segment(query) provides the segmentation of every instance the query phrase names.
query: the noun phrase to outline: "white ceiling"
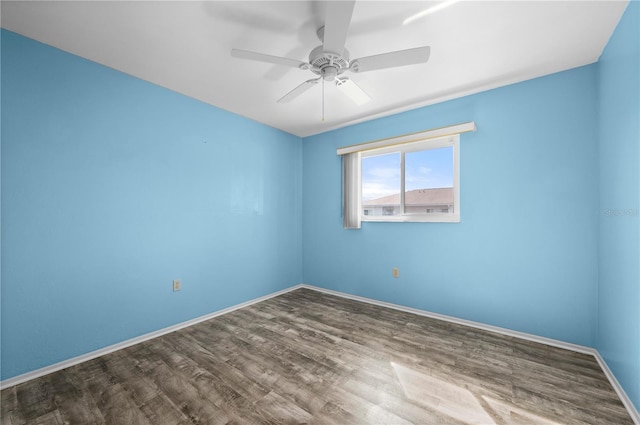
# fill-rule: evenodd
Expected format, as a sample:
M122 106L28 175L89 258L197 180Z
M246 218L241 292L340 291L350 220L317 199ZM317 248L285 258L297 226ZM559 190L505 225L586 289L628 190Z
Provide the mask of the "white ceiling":
M325 119L322 123L322 87L318 84L287 105L275 101L304 81L316 76L308 71L230 57L232 47L307 61L310 50L320 44L315 32L324 22L324 3L308 1L234 1L230 2L162 1L1 1L1 23L4 28L216 106L299 136L307 136L358 122L596 62L627 5L627 1L463 1L403 26L402 20L440 2L432 1L358 1L355 6L346 45L353 58L426 45L432 46L429 63L349 75L374 100L362 106L356 106L331 84L325 84Z

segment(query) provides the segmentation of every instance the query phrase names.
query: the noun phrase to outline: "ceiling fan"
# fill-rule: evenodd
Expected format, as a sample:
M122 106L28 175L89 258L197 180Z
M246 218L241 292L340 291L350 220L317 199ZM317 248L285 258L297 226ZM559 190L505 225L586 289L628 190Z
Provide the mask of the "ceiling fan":
M294 59L232 48L231 53L233 57L258 61L308 70L318 76L302 83L279 99L277 103L288 103L312 87L320 82L332 82L356 104L360 105L372 100L357 84L347 77L341 75L348 71L357 73L428 62L430 54L430 47L426 46L369 56L351 60L349 52L345 47L346 39L352 17L355 0L326 2L326 13L324 26L318 29L317 34L322 44L311 51L308 62L304 62Z

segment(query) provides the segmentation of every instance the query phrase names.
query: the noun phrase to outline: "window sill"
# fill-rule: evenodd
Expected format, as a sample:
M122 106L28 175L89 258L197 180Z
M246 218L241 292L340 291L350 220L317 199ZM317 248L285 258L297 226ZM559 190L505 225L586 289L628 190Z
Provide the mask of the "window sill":
M460 218L459 214L430 214L428 215L411 215L389 216L361 216L361 222L426 222L449 223L460 223Z

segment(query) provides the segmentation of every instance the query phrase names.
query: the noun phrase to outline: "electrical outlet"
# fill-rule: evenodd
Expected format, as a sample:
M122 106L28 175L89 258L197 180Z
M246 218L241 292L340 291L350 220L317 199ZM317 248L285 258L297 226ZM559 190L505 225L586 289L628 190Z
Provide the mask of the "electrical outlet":
M179 279L174 279L173 282L173 291L180 291L181 289L181 280Z
M392 274L394 278L398 278L400 275L399 269L397 268L393 268L392 270Z

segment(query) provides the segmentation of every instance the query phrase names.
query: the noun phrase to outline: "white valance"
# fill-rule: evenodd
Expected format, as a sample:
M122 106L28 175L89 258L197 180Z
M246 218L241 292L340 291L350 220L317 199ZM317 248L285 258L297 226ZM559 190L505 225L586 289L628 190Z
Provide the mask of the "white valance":
M470 122L444 127L429 130L420 132L407 134L391 138L383 139L359 144L343 147L337 149L337 154L342 155L374 149L413 142L459 134L476 130L475 122Z

